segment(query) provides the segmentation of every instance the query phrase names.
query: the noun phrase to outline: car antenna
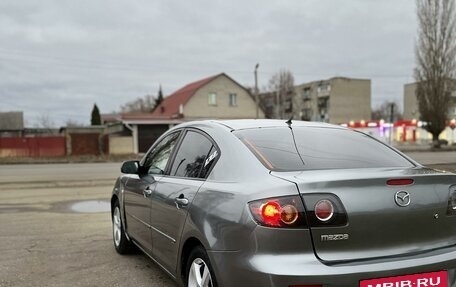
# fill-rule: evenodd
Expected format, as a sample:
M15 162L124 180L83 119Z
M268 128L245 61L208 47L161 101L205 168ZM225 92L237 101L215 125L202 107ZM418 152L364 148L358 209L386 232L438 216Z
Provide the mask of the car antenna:
M292 124L293 115L286 121L286 123L290 128Z

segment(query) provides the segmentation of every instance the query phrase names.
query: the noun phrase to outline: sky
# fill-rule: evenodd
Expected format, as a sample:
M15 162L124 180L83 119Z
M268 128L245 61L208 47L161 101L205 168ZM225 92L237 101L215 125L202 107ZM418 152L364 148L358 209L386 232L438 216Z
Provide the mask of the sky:
M385 101L396 101L402 109L403 85L413 81L414 49L417 28L415 0L252 0L246 1L194 0L190 1L158 0L112 0L108 1L88 0L1 0L0 5L0 111L23 111L27 127L36 126L46 119L56 126L63 126L68 120L89 125L91 109L95 102L103 114L118 111L121 105L145 95L156 95L160 84L166 96L186 84L224 71L242 85L254 86L254 66L259 62L258 79L260 88L266 88L272 75L282 69L291 70L297 84L339 76L372 79L372 104L374 108Z

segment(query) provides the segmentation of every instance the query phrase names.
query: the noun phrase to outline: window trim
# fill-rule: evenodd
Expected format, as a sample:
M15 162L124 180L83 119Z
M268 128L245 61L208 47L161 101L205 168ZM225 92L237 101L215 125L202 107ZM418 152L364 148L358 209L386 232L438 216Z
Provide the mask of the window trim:
M190 180L206 181L207 178L210 174L217 163L221 155L220 149L216 142L212 138L212 137L205 132L197 128L193 127L187 127L182 129L182 133L177 143L170 159L168 162L169 166L167 165L165 172L163 175L168 178L174 178ZM180 149L183 141L185 137L189 131L195 132L207 138L212 144L212 145L216 150L218 154L213 161L214 162L204 178L185 177L173 175L170 174L170 170L174 162L178 152ZM211 151L209 149L208 153Z

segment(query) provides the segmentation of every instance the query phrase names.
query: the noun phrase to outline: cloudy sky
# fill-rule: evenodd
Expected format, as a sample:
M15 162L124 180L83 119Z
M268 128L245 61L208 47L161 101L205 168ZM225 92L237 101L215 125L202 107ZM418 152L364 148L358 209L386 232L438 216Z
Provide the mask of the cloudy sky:
M268 0L230 1L210 0L176 1L170 0L112 0L108 1L86 0L39 0L33 1L1 0L0 5L0 111L23 110L28 126L34 126L42 117L48 117L58 126L63 125L68 119L88 125L93 104L97 103L102 113L108 113L119 109L122 104L148 94L156 94L160 83L166 96L189 82L224 71L242 84L253 85L254 64L259 63L259 86L266 86L269 78L282 67L293 72L296 84L338 76L372 78L372 103L374 107L386 100L396 101L402 106L403 84L413 80L414 56L413 52L416 32L415 0L292 0L286 1Z

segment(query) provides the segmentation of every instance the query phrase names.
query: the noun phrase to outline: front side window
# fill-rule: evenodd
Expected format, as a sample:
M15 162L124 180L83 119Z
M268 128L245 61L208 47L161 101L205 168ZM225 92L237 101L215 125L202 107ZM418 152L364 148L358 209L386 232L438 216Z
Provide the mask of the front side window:
M211 106L216 106L217 104L217 94L215 93L209 93L208 98L208 105Z
M232 93L230 94L229 95L229 105L232 106L237 106L237 94L233 93Z
M413 167L412 163L392 149L362 133L350 130L336 128L294 127L292 130L288 128L277 128L247 129L234 132L237 137L247 146L268 169L276 171L288 171L332 169L370 168L393 167Z
M172 176L196 178L205 178L210 167L214 162L218 154L211 141L203 135L194 131L188 131L185 136L173 162L170 174Z
M146 159L144 164L144 168L148 171L148 174L164 174L166 167L174 147L176 144L180 134L180 132L174 132L164 138L156 145L152 149Z

